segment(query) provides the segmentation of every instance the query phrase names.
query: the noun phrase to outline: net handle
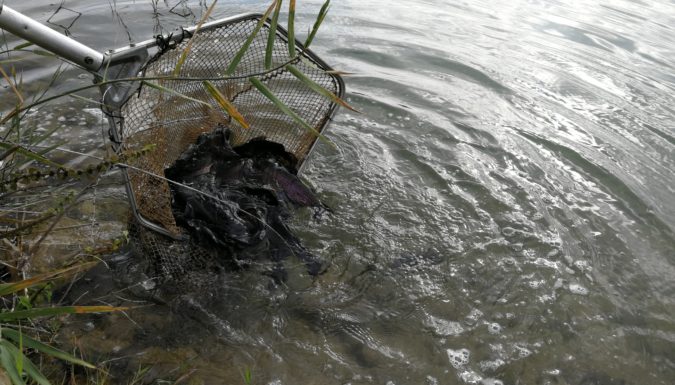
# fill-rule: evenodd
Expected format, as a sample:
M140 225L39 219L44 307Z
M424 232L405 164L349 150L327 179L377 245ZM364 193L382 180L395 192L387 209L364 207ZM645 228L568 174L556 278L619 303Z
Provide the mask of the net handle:
M41 47L51 52L64 59L88 70L94 72L98 71L102 66L104 62L104 56L103 54L56 31L25 15L5 5L0 4L0 28Z

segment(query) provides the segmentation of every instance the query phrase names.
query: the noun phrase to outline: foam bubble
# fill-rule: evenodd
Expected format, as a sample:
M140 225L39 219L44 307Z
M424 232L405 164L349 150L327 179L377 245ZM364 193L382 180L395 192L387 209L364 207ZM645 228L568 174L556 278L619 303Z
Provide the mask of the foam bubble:
M461 373L460 377L465 383L470 384L477 384L481 383L482 379L482 376L474 371L468 370Z
M589 264L588 261L582 260L578 260L574 262L574 267L583 272L592 270L592 268Z
M501 359L494 359L496 360L486 361L480 361L479 365L482 371L490 371L494 372L495 371L500 367L504 365L505 365L505 361Z
M491 334L500 334L502 329L501 325L497 323L490 323L487 325L488 331Z
M467 322L471 324L475 323L476 322L483 316L483 312L477 309L472 309L472 311L466 317Z
M547 259L543 258L537 258L534 262L534 264L541 266L552 268L557 270L559 267L558 263L555 261L551 261Z
M507 237L509 237L513 236L516 232L516 231L514 228L510 227L504 227L502 230L502 234Z
M569 285L569 289L571 293L579 295L586 295L589 293L588 289L578 284L573 283Z
M470 350L463 348L457 350L447 349L447 353L449 360L451 364L454 368L459 369L463 367L469 363L470 355Z
M532 351L524 347L515 345L515 349L519 357L520 358L524 358L530 356L532 353Z
M460 334L464 332L464 328L460 323L439 318L431 316L429 316L425 323L425 325L433 329L435 333L441 336L455 336Z

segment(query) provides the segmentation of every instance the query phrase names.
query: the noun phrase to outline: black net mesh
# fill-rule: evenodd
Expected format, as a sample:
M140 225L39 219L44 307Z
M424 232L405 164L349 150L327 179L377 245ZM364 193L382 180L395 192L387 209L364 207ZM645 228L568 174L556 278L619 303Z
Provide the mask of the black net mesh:
M246 130L223 111L204 86L203 78L225 77L227 67L255 28L260 18L251 17L213 28L200 30L190 41L191 48L178 77L191 80L151 80L164 87L174 90L182 96L144 86L127 101L121 110L123 118L119 127L124 151L137 151L149 144L157 145L152 152L133 161L127 170L132 202L139 216L158 225L172 235L181 236L183 232L176 224L172 212L172 198L168 182L162 178L166 169L203 133L225 126L232 131L231 144L237 146L260 137L281 144L298 159L298 168L308 155L317 138L284 113L250 83L247 77L255 74L279 99L320 133L336 107L333 102L319 95L283 67L284 63L291 62L308 77L326 89L338 95L342 92L340 78L328 72L326 67L310 53L298 49L294 61L290 56L285 32L278 29L273 52L271 71L265 69L265 54L269 30L266 24L255 37L247 51L230 80L211 80L212 84L235 106L251 126ZM190 241L177 242L168 237L137 226L132 233L136 239L139 251L154 258L161 273L168 276L180 275L182 266L208 263L209 256ZM171 75L189 39L185 40L172 49L157 55L144 67L144 77L151 78ZM215 108L208 108L202 103L190 100L184 96L211 104Z

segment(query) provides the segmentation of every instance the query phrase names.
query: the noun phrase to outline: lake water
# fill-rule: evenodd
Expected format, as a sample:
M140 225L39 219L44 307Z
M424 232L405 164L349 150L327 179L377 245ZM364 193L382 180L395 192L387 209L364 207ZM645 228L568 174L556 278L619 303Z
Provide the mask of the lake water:
M249 370L254 384L568 384L573 385L674 384L675 378L675 3L671 1L421 1L335 1L312 48L334 68L355 74L346 78L348 100L361 114L341 110L327 132L339 151L320 144L311 155L303 176L336 211L318 223L306 212L294 224L307 247L332 262L329 271L314 282L296 272L285 287L270 288L269 280L252 271L228 274L205 291L184 296L168 304L145 302L126 316L118 314L75 320L60 335L65 343L77 336L89 357L107 361L115 383L124 383L140 367L151 367L145 380L183 378L205 384L242 383ZM83 14L69 30L74 38L101 50L147 39L155 33L194 23L205 7L197 2L158 1L156 15L148 1L78 1L67 1L65 6ZM122 292L101 273L87 297L114 304L134 303L133 295ZM72 142L100 143L100 122L82 118L83 125L69 131ZM57 8L48 1L8 1L4 2L43 21ZM56 62L42 59L28 62L23 81L39 83L50 77ZM214 17L265 9L261 1L222 1ZM322 2L298 1L299 30L307 30ZM69 69L57 88L64 90L90 81L79 70ZM80 107L79 100L62 104L57 108ZM56 106L48 117L58 119Z

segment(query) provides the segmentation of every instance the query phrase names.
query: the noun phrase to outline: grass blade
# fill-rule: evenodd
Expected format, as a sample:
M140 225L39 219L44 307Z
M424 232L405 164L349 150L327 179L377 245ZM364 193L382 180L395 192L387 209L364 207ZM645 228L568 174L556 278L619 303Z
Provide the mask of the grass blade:
M312 42L316 34L326 15L330 4L330 0L326 0L321 8L316 20L310 33L304 44L305 48L308 48Z
M350 110L355 112L359 112L348 104L342 99L333 93L329 91L312 80L305 75L299 70L295 67L290 64L286 66L286 69L307 86L311 89L317 93L342 106Z
M53 307L37 308L26 310L2 313L0 313L0 322L4 322L22 319L71 314L94 313L109 312L126 310L129 308L123 307L101 306L64 306L60 307Z
M26 60L23 58L9 58L11 59L7 59L0 61L0 65L5 65L11 63L20 62Z
M274 41L275 41L278 22L281 7L283 0L277 0L269 30L267 45L266 49L265 64L265 69L270 69L272 65L272 59L274 47Z
M16 86L11 80L8 74L0 66L0 73L5 80L11 88L14 93L17 97L20 103L20 105L23 105L24 101L24 99L22 95L19 91Z
M32 380L41 385L52 385L49 381L39 370L35 365L20 352L18 352L19 357L21 357L24 361L24 369L26 373Z
M281 0L275 0L268 8L252 32L248 37L240 49L234 57L226 70L226 75L231 75L233 74L244 55L247 51L254 38L255 38L269 16L272 11L276 6L277 1Z
M0 296L5 296L36 285L42 284L47 282L64 276L68 274L81 271L94 266L99 262L90 262L88 263L82 264L48 273L40 274L28 279L17 282L0 284Z
M14 50L20 50L28 47L34 45L34 43L30 42L26 42L21 44L20 44L11 49Z
M13 385L25 385L16 367L16 360L10 349L12 349L7 347L12 345L8 341L4 341L0 340L0 363L1 365L12 382Z
M155 83L153 83L146 81L142 81L142 83L150 87L158 90L164 92L166 92L184 99L198 103L212 108L212 105L208 103L201 100L190 97L179 92L160 85Z
M19 145L18 148L14 149L17 145L11 143L0 141L0 147L7 150L11 150L24 156L30 159L53 167L60 168L66 168L62 165L54 162L48 159L41 155L27 149Z
M247 129L250 127L241 114L231 102L209 81L204 81L203 84L207 91L218 103L227 113L230 117L234 119L243 127Z
M198 33L201 28L203 24L208 18L213 10L218 0L214 0L203 16L198 23L192 36L186 45L186 46L182 52L180 57L173 72L173 76L179 76L181 69L189 54L193 43L193 40Z
M309 124L281 101L258 79L252 76L249 80L261 93L271 101L283 112L294 120L299 124L305 129L316 136L320 139L333 147L335 147L333 143L329 141L329 140L313 127Z
M14 145L8 149L0 155L0 161L4 160L6 158L22 147L18 145Z
M53 357L79 365L90 368L95 368L95 366L87 362L58 349L33 339L24 335L22 337L24 346L38 351ZM11 340L16 342L20 337L20 333L14 329L4 328L2 330L2 336L6 337Z
M58 56L50 52L43 50L35 49L30 51L32 52L32 53L39 56L52 57L56 57Z
M14 353L17 359L17 370L20 374L24 372L24 358L25 358L22 353L23 351L23 339L21 334L20 334L18 351Z
M34 365L34 364L23 355L22 349L18 348L7 341L2 341L4 342L3 347L7 349L12 357L15 359L17 372L20 374L24 372L37 383L41 385L52 385L44 376Z
M294 58L296 55L294 31L295 6L295 0L290 0L289 5L288 24L287 28L288 36L288 44L289 54L291 58Z

